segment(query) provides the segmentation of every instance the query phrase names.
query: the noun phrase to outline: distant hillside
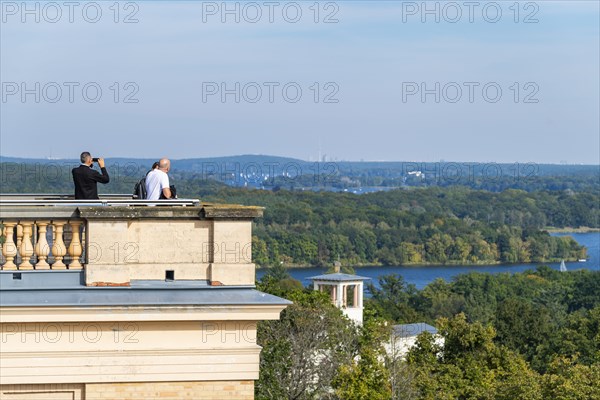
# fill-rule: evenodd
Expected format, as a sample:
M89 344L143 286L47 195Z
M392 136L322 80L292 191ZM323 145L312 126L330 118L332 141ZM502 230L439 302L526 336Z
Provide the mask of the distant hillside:
M358 171L379 170L402 171L406 172L418 169L425 173L444 172L448 174L452 174L462 170L464 174L472 174L476 175L485 173L489 175L493 173L492 169L502 169L505 176L510 173L514 176L589 174L598 174L600 170L600 165L548 164L526 163L500 163L490 162L486 163L465 161L448 161L432 162L410 161L309 161L287 157L245 154L247 155L240 155L178 159L172 158L173 166L181 170L197 170L202 164L213 163L221 164L226 163L233 163L267 165L271 164L279 166L292 163L298 165L334 164L342 171ZM24 158L5 156L0 155L0 163L10 163L43 164L49 163L62 164L70 164L79 162L77 158L61 159L35 158ZM151 164L157 159L151 158L117 157L108 157L106 162L117 164L133 163L140 164Z
M266 155L238 155L233 156L180 159L172 159L172 173L187 181L217 181L233 187L251 187L270 190L286 189L301 190L347 191L359 194L404 187L459 186L496 192L512 189L531 191L547 190L551 191L600 192L600 165L575 165L516 163L511 164L462 162L365 162L343 161L313 162L291 158ZM65 172L69 180L69 169L79 164L78 159L58 159L54 160L0 156L0 170L4 184L12 180L5 176L28 176L36 169L56 168ZM106 162L112 177L140 179L156 159L145 158L107 158ZM5 191L17 189L9 186Z
M234 156L213 157L178 159L171 159L172 163L182 170L192 170L203 163L257 163L261 164L266 163L305 163L305 161L293 158L265 155L232 155ZM9 163L44 164L52 163L57 164L66 164L79 163L78 158L59 159L37 158L20 158L0 155L0 163ZM122 165L126 163L151 164L158 159L151 158L114 157L106 157L107 163L119 164ZM102 156L95 153L94 156Z

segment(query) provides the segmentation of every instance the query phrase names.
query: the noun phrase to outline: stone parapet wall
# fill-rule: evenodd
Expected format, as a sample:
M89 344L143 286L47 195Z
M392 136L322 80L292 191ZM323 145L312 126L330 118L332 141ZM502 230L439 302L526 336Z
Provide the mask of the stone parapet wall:
M41 202L36 207L26 203L20 205L12 201L0 208L0 224L4 225L1 233L5 238L0 266L3 271L84 269L86 286L128 286L132 280L207 280L216 285L253 286L255 282L255 266L252 262L252 242L251 225L254 218L262 217L262 207L189 203L192 205L172 205L168 203L157 205L124 205L108 201L103 205L69 204L63 203L53 204Z

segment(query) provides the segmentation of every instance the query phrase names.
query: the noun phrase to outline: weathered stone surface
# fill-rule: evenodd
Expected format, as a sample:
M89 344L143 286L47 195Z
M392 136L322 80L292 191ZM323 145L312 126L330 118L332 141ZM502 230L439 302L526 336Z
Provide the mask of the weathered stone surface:
M30 220L45 219L49 220L54 219L65 219L78 218L79 214L75 206L56 207L56 206L49 207L39 206L27 206L3 205L0 208L0 219L5 220Z
M255 280L255 264L211 264L210 273L211 286L213 282L218 282L218 286L242 285L240 286L249 285L253 285Z
M117 206L80 206L78 210L80 217L88 219L140 219L145 218L149 219L178 218L188 219L192 218L211 219L250 219L262 217L264 208L255 206L249 206L225 204L204 204L200 206L189 206L185 207L164 205L149 207Z
M78 209L81 217L89 220L94 219L160 219L197 219L201 217L201 207L162 206L149 207L117 206L111 206L107 207L99 206L93 206L89 207L81 206Z
M43 206L1 205L0 212L0 219L68 219L75 218L98 219L136 219L147 218L151 219L174 218L192 218L223 219L258 218L263 216L264 207L229 204L216 204L206 203L199 206L171 206L167 205L151 206L117 206L113 205L107 206Z
M204 218L230 218L234 219L247 218L258 218L263 216L264 207L224 204L203 204Z

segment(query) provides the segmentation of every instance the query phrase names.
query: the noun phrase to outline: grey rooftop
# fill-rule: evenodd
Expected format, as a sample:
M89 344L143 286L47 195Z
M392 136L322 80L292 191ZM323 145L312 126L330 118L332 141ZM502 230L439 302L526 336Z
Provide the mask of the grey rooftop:
M311 280L339 282L354 281L359 281L370 280L371 278L356 275L341 273L334 273L330 274L325 274L306 278Z
M428 332L432 334L437 334L437 329L429 324L423 323L413 323L411 324L407 324L395 325L392 327L394 336L403 337L410 337L417 336L424 332Z
M0 307L57 306L148 306L171 305L288 305L292 302L256 290L251 286L209 286L206 281L132 281L131 286L125 287L86 287L81 284L82 277L80 271L52 271L40 274L41 270L33 272L0 272ZM39 285L39 279L46 279L46 286Z
M206 286L202 288L172 289L163 288L159 289L137 288L133 287L125 288L85 288L73 290L59 289L55 290L49 289L8 291L4 290L0 291L0 303L2 307L87 306L152 306L175 305L194 305L198 306L207 305L288 305L292 302L249 288L215 287Z

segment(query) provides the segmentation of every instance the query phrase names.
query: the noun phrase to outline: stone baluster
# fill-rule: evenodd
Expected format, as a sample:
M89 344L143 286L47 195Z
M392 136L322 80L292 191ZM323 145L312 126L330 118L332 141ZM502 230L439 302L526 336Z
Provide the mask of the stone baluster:
M19 249L19 253L21 257L21 262L19 265L19 270L33 270L33 265L30 260L34 253L34 249L32 241L32 230L33 222L21 222L23 235L21 241Z
M49 223L46 221L37 221L38 231L38 235L37 242L35 246L35 253L38 259L37 263L35 267L36 270L45 270L50 269L47 259L50 252L50 248L46 237L47 227Z
M17 223L16 228L16 246L18 254L17 254L15 261L18 265L20 261L20 253L19 253L22 241L23 233L23 227L22 225Z
M6 260L6 261L2 268L4 270L16 270L17 268L16 263L15 265L14 260L17 254L17 248L14 242L14 228L17 223L8 222L4 222L4 227L5 241L2 247L2 253Z
M17 248L19 249L21 245L22 241L23 233L23 227L21 224L17 224Z
M87 261L87 243L85 223L82 220L83 227L84 227L81 231L81 237L80 237L82 249L82 262L84 265Z
M68 253L72 260L69 265L69 269L82 269L82 266L80 262L80 257L82 254L82 245L80 239L80 227L82 223L81 221L72 221L68 223L71 227L72 237L68 250Z
M63 228L66 222L58 221L53 221L52 223L54 228L53 237L52 253L56 261L52 265L52 269L61 270L67 269L65 263L64 265L63 259L67 252L63 239Z

